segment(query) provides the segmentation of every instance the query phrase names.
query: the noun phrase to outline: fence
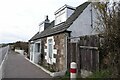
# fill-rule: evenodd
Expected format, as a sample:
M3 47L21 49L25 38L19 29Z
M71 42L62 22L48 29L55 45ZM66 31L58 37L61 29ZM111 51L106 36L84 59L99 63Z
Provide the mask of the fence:
M70 64L70 62L75 61L77 64L78 69L78 73L80 73L84 75L85 74L85 75L89 73L84 73L87 71L90 72L94 71L99 69L99 51L100 41L100 37L97 36L99 35L92 35L88 36L83 36L79 37L79 41L75 43L69 41L68 47L69 45L68 51L68 55L69 61L68 59L68 64Z
M97 69L99 69L99 52L98 47L99 49L100 38L98 36L95 35L89 36L80 37L79 46L79 53L81 58L81 62L78 63L81 63L81 69L88 70L89 71L93 71Z
M8 56L9 46L1 48L0 49L0 80L3 78L5 73L4 72L6 64L6 63Z

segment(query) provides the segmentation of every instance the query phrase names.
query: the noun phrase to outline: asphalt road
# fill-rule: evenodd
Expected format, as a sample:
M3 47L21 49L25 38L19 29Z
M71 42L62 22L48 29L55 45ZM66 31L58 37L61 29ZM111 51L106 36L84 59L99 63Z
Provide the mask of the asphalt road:
M29 62L29 61L24 58L25 57L19 54L14 53L16 52L10 51L8 55L7 65L5 69L5 78L53 78L48 74L46 73L42 70L33 64Z
M3 60L5 56L5 55L7 52L9 48L8 46L6 47L4 47L0 48L0 66L1 64L1 63Z

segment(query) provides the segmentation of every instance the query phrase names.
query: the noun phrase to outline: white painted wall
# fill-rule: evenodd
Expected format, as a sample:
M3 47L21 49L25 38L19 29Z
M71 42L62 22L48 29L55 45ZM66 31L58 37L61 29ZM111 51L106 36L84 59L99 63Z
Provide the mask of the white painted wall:
M62 22L66 21L67 17L66 14L66 10L65 9L63 10L57 14L55 16L55 25L60 24Z
M44 23L42 23L39 27L39 32L45 31L44 30Z
M33 61L33 44L30 44L30 61Z
M59 13L55 14L55 25L59 24L66 21L69 16L70 18L71 14L75 11L66 7L66 6L70 7L71 6L66 5L64 6L62 6L64 7L60 9L61 11L58 10L58 12ZM64 8L65 7L67 8ZM71 7L71 8L72 8L73 7Z
M67 9L66 7L66 14L68 19L72 14L74 11L75 10Z
M35 44L33 44L33 51L32 58L32 62L35 62L35 58L34 60L35 56L34 58L35 54Z
M24 50L15 49L15 52L17 52L21 54L22 55L24 55Z
M79 16L68 29L69 31L73 31L71 33L71 37L77 37L85 35L88 35L97 34L97 32L95 32L94 27L96 23L95 23L97 19L97 15L95 10L94 9L93 7L92 10L93 15L92 13L93 18L92 16L93 20L93 27L91 27L91 10L90 12L91 8L91 4L90 3L84 11L83 11L81 15L79 15ZM79 39L74 39L74 41L77 41Z

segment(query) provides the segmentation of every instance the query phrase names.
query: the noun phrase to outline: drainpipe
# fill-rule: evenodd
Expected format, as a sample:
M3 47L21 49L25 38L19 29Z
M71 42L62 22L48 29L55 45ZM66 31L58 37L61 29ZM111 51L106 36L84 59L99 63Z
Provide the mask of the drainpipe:
M65 48L66 58L66 62L65 66L66 64L65 69L67 72L67 32L65 35L65 42L66 40L65 45L66 45Z
M92 2L91 5L91 11L90 9L91 13L91 28L93 28L93 18L92 7Z

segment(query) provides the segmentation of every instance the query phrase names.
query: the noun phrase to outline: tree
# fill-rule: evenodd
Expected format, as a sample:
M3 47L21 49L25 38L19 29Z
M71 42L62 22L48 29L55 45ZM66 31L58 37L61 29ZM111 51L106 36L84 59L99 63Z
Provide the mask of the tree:
M98 20L97 25L98 25L96 29L103 35L104 39L104 41L101 48L102 49L101 53L104 61L107 57L108 62L107 60L107 69L109 66L109 68L111 67L114 76L120 77L120 67L119 69L120 63L120 2L112 2L114 3L108 2L100 2L98 3L94 3L95 7L99 12L98 15ZM101 29L102 26L102 31Z
M26 50L24 51L28 53L28 42L16 41L18 42L14 43L14 47L17 48L21 48L19 49Z

